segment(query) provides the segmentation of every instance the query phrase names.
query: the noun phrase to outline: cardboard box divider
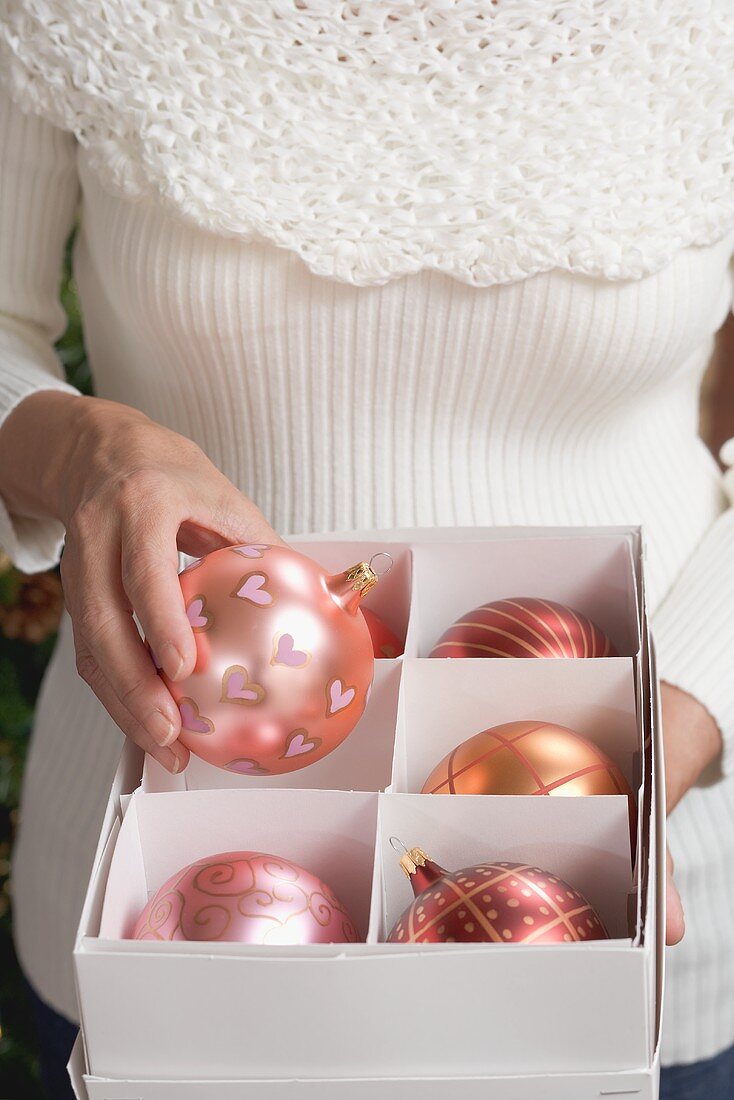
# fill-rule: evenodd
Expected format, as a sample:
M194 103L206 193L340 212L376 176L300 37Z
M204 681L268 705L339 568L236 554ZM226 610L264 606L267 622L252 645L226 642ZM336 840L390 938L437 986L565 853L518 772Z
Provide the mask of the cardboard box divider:
M185 864L207 855L241 849L244 836L255 851L271 851L302 864L329 884L355 919L365 943L323 946L323 955L368 954L364 945L382 945L388 931L413 896L388 839L395 834L419 839L435 853L436 860L454 868L491 858L537 862L544 870L572 882L596 908L612 938L630 941L625 898L632 891L626 797L602 796L566 800L508 796L485 799L462 795L450 800L413 795L302 791L232 791L159 794L134 793L127 806L106 884L98 936L100 941L127 940L130 951L140 951L129 939L138 916L157 888ZM207 948L219 954L284 954L283 946L257 947L214 943ZM289 957L312 956L313 946L286 948ZM594 941L588 947L607 946L607 941ZM182 954L193 949L182 943Z

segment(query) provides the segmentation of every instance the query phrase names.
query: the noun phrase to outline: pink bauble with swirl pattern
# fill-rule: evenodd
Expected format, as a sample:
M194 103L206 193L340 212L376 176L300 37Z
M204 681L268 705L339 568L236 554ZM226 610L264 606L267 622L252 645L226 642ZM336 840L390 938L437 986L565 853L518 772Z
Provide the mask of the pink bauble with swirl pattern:
M366 562L331 577L314 560L285 546L250 544L216 550L181 572L180 585L198 650L194 674L176 683L162 676L180 709L182 743L202 759L235 773L255 777L287 773L317 762L337 747L355 727L365 708L374 672L373 648L369 630L358 605L378 579Z
M148 902L136 923L132 936L134 940L233 942L267 946L359 942L360 938L350 914L328 886L316 876L288 859L259 852L236 851L203 858L187 866L168 879Z

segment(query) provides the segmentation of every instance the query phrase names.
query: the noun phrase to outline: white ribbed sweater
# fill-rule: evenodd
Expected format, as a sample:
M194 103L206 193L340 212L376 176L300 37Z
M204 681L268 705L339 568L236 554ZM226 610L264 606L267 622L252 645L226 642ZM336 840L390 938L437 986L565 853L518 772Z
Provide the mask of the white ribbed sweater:
M649 593L662 676L699 697L715 716L725 737L724 771L730 776L734 736L734 512L734 470L724 479L697 436L697 395L715 332L731 307L734 200L731 151L734 106L719 82L731 61L734 32L724 4L692 15L678 3L507 3L492 7L493 35L486 39L487 6L470 0L442 3L346 5L256 3L171 5L3 0L0 51L13 95L35 114L26 115L0 97L0 413L40 388L64 387L50 344L64 324L56 295L62 245L82 199L75 265L96 389L193 438L282 532L416 525L643 523L649 544ZM69 622L65 623L41 696L26 778L14 877L17 946L29 978L56 1008L74 1015L71 943L121 736L75 674ZM670 819L670 838L689 922L685 943L669 953L664 1060L681 1063L708 1056L734 1041L734 779L714 776L688 794ZM0 540L23 569L45 569L58 557L61 533L55 525L0 511ZM529 11L543 34L527 38Z

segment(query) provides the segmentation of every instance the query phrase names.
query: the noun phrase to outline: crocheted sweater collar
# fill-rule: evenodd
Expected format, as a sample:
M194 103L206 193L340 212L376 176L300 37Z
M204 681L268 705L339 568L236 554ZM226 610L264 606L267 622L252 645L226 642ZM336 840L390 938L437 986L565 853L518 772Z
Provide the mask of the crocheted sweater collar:
M611 279L638 278L661 268L682 246L712 244L734 225L734 11L727 0L413 0L0 0L0 68L3 80L18 103L74 134L103 186L129 199L149 199L206 230L248 240L263 239L299 254L313 272L365 286L430 267L478 287L512 281L553 268Z

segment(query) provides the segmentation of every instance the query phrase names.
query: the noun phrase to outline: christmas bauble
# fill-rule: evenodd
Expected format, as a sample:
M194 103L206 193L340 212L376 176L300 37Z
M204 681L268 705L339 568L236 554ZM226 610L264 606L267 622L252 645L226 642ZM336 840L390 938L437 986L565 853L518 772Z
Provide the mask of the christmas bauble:
M136 924L132 938L136 940L174 940L235 942L263 945L294 945L345 942L357 942L359 938L354 923L343 905L323 881L293 862L278 856L249 851L236 851L203 858L185 867L166 881L146 905Z
M446 630L430 653L430 657L511 657L534 658L582 658L616 656L616 652L609 638L587 617L571 608L545 599L520 597L495 601L466 613Z
M601 920L586 899L562 878L527 864L508 862L483 863L452 872L445 871L419 848L413 848L402 857L401 865L411 882L415 897L392 928L387 943L423 943L482 942L540 944L586 941L609 938Z
M632 799L632 791L619 767L595 744L572 730L559 725L537 721L516 721L495 726L476 734L457 746L439 762L426 780L422 790L424 794L460 794L589 795L622 794Z
M378 658L395 658L403 654L404 647L397 637L379 616L366 606L361 608L372 639L374 656Z
M181 713L181 741L195 754L213 764L239 774L257 776L286 773L310 765L334 750L355 726L364 711L375 668L370 634L359 607L361 598L378 580L366 562L331 577L316 562L288 547L257 544L225 548L212 553L185 569L179 578L197 647L196 671L186 679L175 683L163 677Z

